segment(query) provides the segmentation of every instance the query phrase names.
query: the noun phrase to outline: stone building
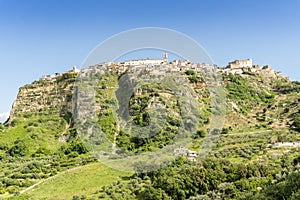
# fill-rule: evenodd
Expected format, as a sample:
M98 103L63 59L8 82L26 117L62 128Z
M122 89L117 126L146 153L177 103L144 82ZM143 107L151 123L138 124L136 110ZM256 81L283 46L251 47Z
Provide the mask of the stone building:
M228 68L233 69L239 68L252 67L252 59L248 59L244 60L236 60L232 62L229 62L228 64Z

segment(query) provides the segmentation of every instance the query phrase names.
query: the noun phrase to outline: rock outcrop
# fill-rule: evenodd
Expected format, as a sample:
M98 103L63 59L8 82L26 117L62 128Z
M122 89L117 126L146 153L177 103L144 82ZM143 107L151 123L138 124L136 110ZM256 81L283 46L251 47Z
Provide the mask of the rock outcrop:
M10 113L10 118L8 122L10 124L15 118L20 117L27 117L39 115L58 115L70 118L71 113L72 109L72 99L74 83L78 73L72 72L66 72L66 73L58 75L49 79L41 79L30 84L24 86L20 88L18 94L17 98L13 104L12 109Z

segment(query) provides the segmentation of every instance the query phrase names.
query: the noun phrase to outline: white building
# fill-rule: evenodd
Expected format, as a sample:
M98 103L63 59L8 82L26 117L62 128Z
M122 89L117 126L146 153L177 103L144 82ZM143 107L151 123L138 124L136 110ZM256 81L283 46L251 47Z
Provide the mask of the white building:
M197 157L197 152L191 150L187 150L187 156L190 157Z
M189 160L194 161L196 161L196 157L198 156L198 153L194 151L193 151L181 146L181 147L174 149L173 155L176 156L187 156Z
M230 69L231 68L226 68L225 70L224 68L224 72L228 75L229 74L243 74L244 70L240 68L236 68Z
M81 71L75 66L73 66L71 70L67 71L69 72L74 73L79 73Z
M124 65L136 66L141 65L159 65L168 63L168 55L165 51L164 54L163 59L149 59L151 58L144 59L132 60L128 60L124 62Z

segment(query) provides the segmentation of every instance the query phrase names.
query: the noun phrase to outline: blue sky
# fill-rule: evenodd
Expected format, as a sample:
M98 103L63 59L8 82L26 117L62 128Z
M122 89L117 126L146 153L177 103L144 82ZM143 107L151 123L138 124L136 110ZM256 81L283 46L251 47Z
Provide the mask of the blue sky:
M43 75L66 71L74 65L80 66L90 51L98 44L110 36L129 29L143 27L161 27L173 29L183 33L193 38L206 49L216 64L223 66L230 60L252 58L254 63L263 65L267 64L289 76L294 80L300 80L300 61L299 57L300 51L300 0L291 0L287 1L269 0L187 0L183 1L175 0L128 0L124 1L108 0L85 0L80 1L72 0L0 0L0 113L9 111L18 92L18 88L37 79Z

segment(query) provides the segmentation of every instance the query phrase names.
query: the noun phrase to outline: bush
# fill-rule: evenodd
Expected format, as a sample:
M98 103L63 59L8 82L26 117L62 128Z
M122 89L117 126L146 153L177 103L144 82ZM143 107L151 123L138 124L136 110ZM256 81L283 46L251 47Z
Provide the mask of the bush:
M80 200L80 197L78 195L74 195L72 198L72 200Z
M71 150L77 152L79 154L84 154L88 152L88 151L84 145L81 141L77 140L78 141L72 141L70 148Z
M190 82L193 83L197 83L199 80L197 76L195 75L193 75L189 77Z
M10 125L13 127L14 127L22 122L19 121L21 120L15 119L13 120L12 120Z
M228 128L222 128L222 130L221 134L228 134L229 130Z
M194 70L187 70L186 69L185 74L190 76L191 75L195 75L196 74Z
M1 122L0 124L0 130L1 132L4 128L4 126Z
M194 137L199 138L204 138L206 135L206 131L204 130L199 130L196 132L196 136Z
M297 131L300 132L300 117L297 117L292 124L292 128Z
M66 73L62 74L62 75L57 77L56 82L58 83L62 81L67 80L75 81L75 80L77 76L77 74L71 73Z
M28 148L24 141L24 140L19 139L15 141L14 144L7 152L10 156L15 157L25 156L27 154L28 150Z
M10 186L6 189L8 193L13 194L18 191L18 187L14 186Z
M32 156L35 157L40 157L41 156L50 154L50 150L45 147L39 147L36 151Z
M73 140L72 142L67 145L65 145L61 146L60 150L66 155L69 155L71 157L76 157L80 154L84 154L88 152L88 151L82 142L78 140Z

